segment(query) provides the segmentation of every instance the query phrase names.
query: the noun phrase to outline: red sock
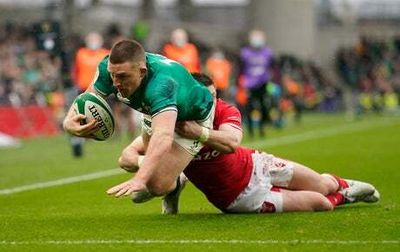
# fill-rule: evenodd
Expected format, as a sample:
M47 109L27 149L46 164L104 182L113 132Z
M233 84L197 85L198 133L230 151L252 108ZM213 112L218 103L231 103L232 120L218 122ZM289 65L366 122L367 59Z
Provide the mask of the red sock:
M341 189L348 188L349 186L347 182L342 178L333 174L329 174L334 178L335 178L339 185L339 190Z
M341 193L337 192L333 192L335 193L332 193L326 196L325 197L330 201L334 208L336 208L337 205L341 205L345 203L345 201L344 197Z

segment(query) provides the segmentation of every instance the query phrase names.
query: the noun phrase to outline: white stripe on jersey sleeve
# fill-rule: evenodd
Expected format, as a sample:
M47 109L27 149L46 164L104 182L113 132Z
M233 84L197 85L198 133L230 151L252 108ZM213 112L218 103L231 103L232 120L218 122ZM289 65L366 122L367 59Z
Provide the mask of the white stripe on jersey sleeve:
M224 125L228 125L233 127L241 131L242 131L242 128L232 123L224 123L219 126Z
M176 112L178 111L176 106L171 106L164 108L161 110L150 116L153 118L159 114L167 111L176 111Z

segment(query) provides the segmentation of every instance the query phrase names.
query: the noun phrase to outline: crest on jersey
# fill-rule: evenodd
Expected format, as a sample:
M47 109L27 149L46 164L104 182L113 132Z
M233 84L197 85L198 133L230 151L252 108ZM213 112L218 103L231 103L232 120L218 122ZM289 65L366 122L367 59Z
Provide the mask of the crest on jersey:
M151 109L150 106L146 105L146 103L144 102L141 103L141 108L145 113L149 113Z

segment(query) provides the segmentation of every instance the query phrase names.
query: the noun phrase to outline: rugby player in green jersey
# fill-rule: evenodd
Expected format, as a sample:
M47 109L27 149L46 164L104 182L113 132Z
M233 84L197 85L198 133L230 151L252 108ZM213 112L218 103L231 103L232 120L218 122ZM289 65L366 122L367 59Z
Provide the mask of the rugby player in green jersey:
M206 141L209 133L207 128L211 128L214 114L214 100L207 88L197 82L183 66L176 62L156 54L146 53L143 48L138 42L131 40L123 40L116 43L111 50L110 55L103 59L99 65L97 73L92 84L86 91L96 93L104 97L114 93L118 99L132 108L145 114L145 133L143 139L146 150L146 156L140 156L138 161L140 168L134 178L111 188L107 192L118 197L132 195L137 202L148 196L160 196L165 195L177 187L176 179L183 170L202 147L202 142ZM84 125L79 124L86 117L75 113L71 106L63 123L64 129L73 135L90 138L97 126L95 120ZM196 140L183 138L174 133L176 121L185 121L194 120L200 123L204 128L203 136Z

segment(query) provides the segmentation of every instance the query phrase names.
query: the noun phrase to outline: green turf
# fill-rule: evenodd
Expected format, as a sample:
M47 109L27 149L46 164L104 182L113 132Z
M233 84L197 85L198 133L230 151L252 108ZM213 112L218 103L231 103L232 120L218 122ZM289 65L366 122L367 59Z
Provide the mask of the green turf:
M358 204L339 208L332 212L308 213L291 213L271 215L244 214L240 215L224 215L208 203L202 195L190 184L182 194L180 216L164 216L160 214L160 199L141 205L132 205L128 199L114 199L104 194L107 188L130 177L126 174L116 175L100 179L0 196L0 251L66 251L89 250L93 251L138 250L223 251L227 250L238 251L268 250L275 251L325 251L329 250L362 251L400 251L400 200L398 185L400 178L400 118L369 116L359 121L349 122L341 115L307 115L301 125L290 124L283 130L270 130L265 141L265 151L306 164L321 172L330 171L343 176L369 181L376 185L383 197L379 204ZM0 150L0 190L40 182L115 168L118 155L128 139L87 143L85 157L79 160L72 159L66 136L25 141L22 148ZM268 143L285 136L297 136L306 132L317 132L334 127L344 129L338 133L291 143L270 145ZM171 241L171 243L139 244L139 240ZM194 243L190 241L202 241L213 239L214 243ZM245 138L246 145L251 146L252 142ZM190 242L183 244L175 243L183 240ZM244 243L232 243L232 240L239 240ZM329 241L340 241L345 243L329 243ZM376 243L361 243L364 241L376 241ZM347 126L356 130L346 131ZM54 240L62 244L50 244ZM86 244L72 244L81 241ZM382 243L389 240L396 243ZM98 243L87 244L90 240ZM100 240L108 244L98 244ZM231 243L215 243L229 241ZM268 242L263 244L252 242ZM358 242L351 245L350 241Z

